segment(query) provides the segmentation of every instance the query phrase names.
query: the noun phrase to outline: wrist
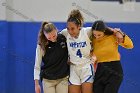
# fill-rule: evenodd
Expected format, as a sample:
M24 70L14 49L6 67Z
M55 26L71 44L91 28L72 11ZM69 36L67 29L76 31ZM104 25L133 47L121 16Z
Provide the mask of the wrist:
M120 31L122 30L117 30L119 31L116 31L116 33L120 33L123 37L125 36L124 32Z
M35 80L35 85L39 85L39 81L37 80Z

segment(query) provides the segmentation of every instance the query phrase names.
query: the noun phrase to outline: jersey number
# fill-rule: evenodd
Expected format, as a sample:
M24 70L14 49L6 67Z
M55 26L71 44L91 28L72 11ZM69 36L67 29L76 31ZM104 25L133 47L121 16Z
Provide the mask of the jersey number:
M80 49L78 49L76 55L80 57L81 58L82 57L82 53L81 53Z

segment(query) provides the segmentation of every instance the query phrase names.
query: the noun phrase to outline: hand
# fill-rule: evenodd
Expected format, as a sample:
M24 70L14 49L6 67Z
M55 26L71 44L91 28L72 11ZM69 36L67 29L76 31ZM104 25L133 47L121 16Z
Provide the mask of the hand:
M36 84L35 87L35 93L41 93L41 89L39 84Z
M68 59L67 64L70 65L71 63L70 59Z
M92 62L94 69L94 74L96 72L97 66L97 57L96 56L92 56Z
M108 28L110 29L114 32L114 36L115 35L117 39L117 43L120 44L124 42L124 36L125 34L119 29L121 28L116 28L112 29L114 28Z
M92 56L92 62L94 65L97 61L97 57L96 56Z
M116 35L118 45L119 44L120 44L124 42L124 35L120 29L118 28L113 29L116 31L117 31L115 35Z

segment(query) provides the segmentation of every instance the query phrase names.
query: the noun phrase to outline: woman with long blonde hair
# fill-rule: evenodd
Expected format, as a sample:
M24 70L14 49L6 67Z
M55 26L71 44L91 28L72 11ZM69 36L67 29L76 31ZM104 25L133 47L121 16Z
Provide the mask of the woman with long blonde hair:
M66 39L62 34L58 34L58 33L57 29L53 23L47 22L43 22L39 33L38 41L36 51L36 57L34 69L34 73L35 87L35 92L37 93L41 93L41 89L39 84L39 80L41 80L42 81L44 93L68 93L68 81L69 69L69 65L67 64L68 58L68 52L67 48ZM41 62L43 62L43 66L41 68Z

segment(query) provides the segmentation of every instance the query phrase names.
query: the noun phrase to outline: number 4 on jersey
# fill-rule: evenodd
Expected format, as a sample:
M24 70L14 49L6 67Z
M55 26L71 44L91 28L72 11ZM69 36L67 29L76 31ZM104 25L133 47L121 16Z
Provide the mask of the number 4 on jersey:
M81 53L80 49L78 49L76 55L80 57L81 58L82 57L82 53Z

